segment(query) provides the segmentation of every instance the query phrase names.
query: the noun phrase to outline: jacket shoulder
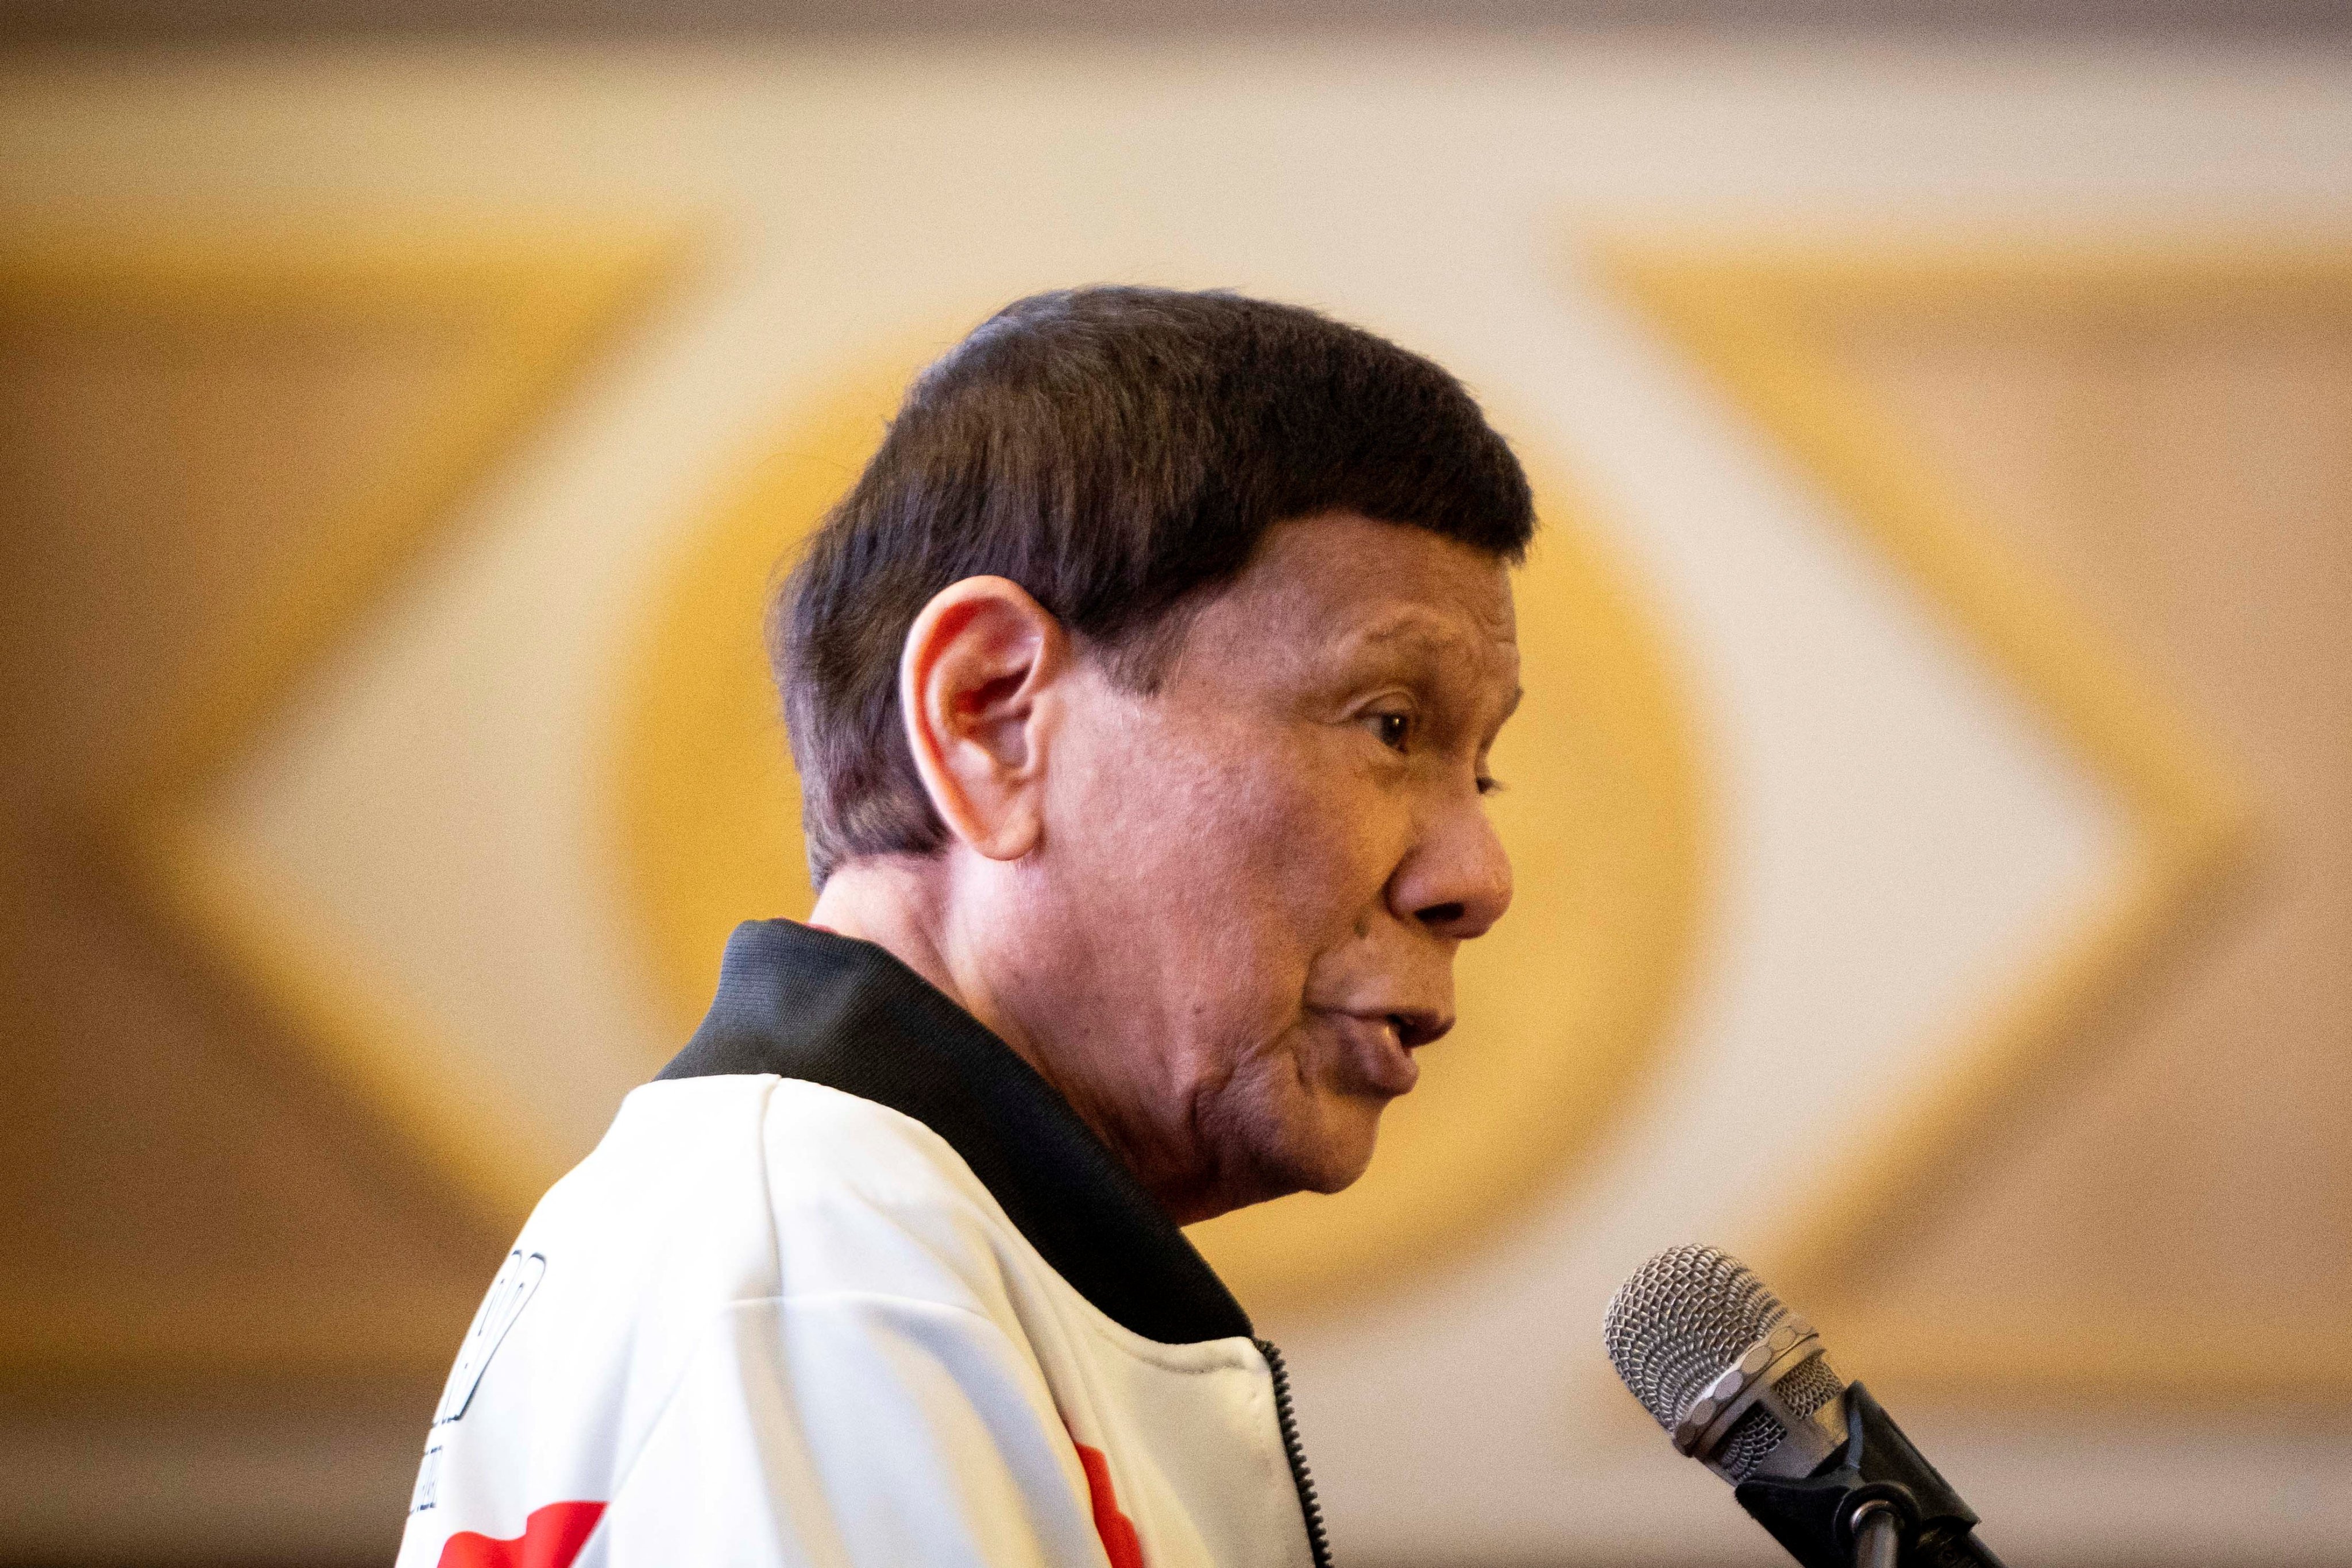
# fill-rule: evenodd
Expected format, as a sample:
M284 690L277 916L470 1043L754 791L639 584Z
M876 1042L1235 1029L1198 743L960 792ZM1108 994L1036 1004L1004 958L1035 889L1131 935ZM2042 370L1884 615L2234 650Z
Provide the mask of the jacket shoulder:
M900 1297L985 1310L975 1290L997 1272L1010 1224L960 1157L928 1127L889 1108L823 1086L764 1074L663 1080L633 1091L600 1146L543 1199L522 1237L590 1253L604 1297L631 1299L634 1311L684 1310L698 1317L732 1301L851 1292ZM623 1289L615 1272L635 1275L636 1289Z

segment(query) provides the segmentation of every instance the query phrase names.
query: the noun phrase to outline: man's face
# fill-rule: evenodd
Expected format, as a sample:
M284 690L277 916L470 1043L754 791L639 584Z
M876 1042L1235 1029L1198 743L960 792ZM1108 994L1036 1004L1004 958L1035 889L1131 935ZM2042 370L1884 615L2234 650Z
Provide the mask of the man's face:
M1511 898L1510 866L1484 811L1488 747L1517 701L1518 661L1510 587L1501 562L1425 531L1340 514L1278 525L1237 582L1199 609L1157 693L1135 695L1083 662L1055 731L1038 877L1052 877L1055 937L1042 962L1060 969L1062 1058L1086 1066L1064 1089L1183 1222L1293 1190L1337 1191L1359 1176L1371 1156L1380 1111L1416 1081L1415 1051L1452 1026L1454 950L1500 918Z

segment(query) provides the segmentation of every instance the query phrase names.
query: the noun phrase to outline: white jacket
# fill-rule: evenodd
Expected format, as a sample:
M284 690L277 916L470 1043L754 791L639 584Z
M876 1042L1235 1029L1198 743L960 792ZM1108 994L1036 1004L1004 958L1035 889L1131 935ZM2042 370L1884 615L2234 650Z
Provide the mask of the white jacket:
M658 1080L632 1093L597 1149L542 1199L486 1298L435 1412L398 1568L566 1568L570 1564L1045 1564L1119 1568L1322 1568L1327 1554L1278 1362L1197 1254L1054 1091L995 1037L879 948L783 921L739 928L709 1018Z

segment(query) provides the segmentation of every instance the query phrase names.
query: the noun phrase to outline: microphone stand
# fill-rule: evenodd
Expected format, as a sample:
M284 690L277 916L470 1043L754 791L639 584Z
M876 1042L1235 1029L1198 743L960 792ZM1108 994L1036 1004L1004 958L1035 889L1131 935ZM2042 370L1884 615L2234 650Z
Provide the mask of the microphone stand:
M1898 1568L1902 1518L1895 1507L1883 1499L1868 1499L1852 1513L1854 1542L1853 1568Z

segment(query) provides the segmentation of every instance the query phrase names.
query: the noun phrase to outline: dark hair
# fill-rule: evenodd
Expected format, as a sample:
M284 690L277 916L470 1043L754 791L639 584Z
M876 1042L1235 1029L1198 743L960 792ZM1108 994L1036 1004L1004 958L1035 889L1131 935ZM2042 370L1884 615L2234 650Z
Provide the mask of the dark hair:
M1337 510L1430 531L1517 563L1535 526L1528 488L1518 464L1462 384L1431 361L1307 310L1218 292L1102 287L1040 294L1006 306L917 377L862 476L816 531L770 610L769 646L803 788L809 864L818 885L849 857L935 851L946 833L919 781L898 713L898 674L904 638L919 609L940 590L968 576L998 574L1021 584L1126 686L1153 690L1200 595L1233 581L1274 524Z

